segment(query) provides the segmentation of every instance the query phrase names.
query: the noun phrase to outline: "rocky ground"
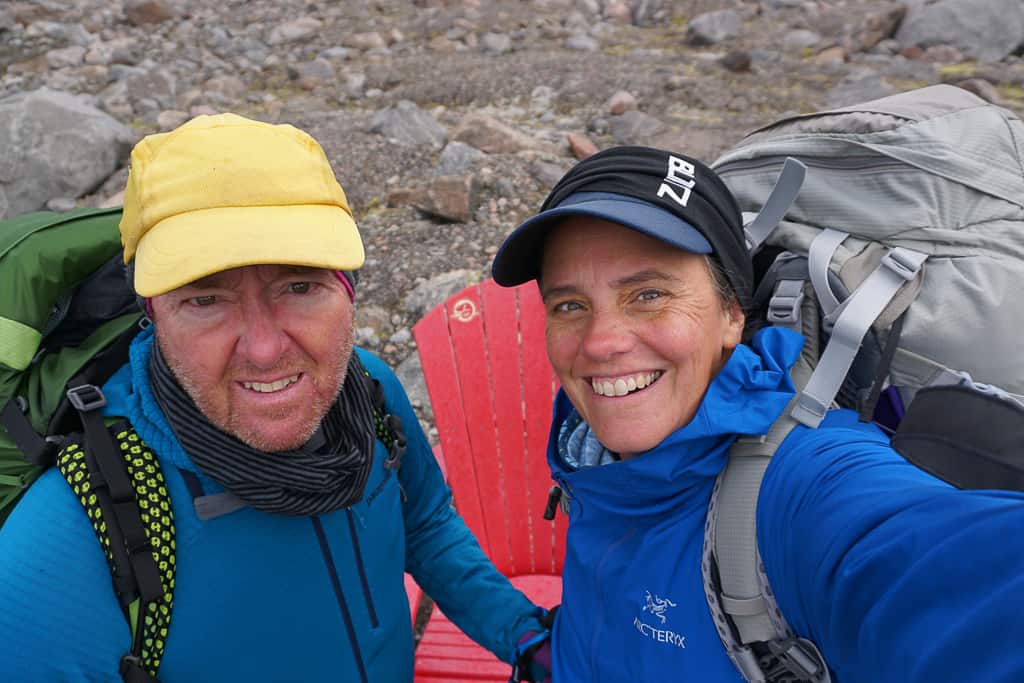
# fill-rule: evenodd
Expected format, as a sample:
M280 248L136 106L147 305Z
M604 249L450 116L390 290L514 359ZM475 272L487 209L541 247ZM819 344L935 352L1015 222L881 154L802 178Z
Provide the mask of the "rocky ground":
M710 161L749 131L790 114L849 104L934 83L952 82L1024 114L1024 7L1019 0L536 0L188 0L15 0L0 4L0 218L38 209L118 204L126 175L127 152L140 135L172 128L197 114L227 111L304 128L322 143L352 204L368 250L359 291L358 342L375 349L409 378L417 373L411 326L428 308L469 281L484 277L500 239L539 204L560 173L594 149L629 143L660 144Z

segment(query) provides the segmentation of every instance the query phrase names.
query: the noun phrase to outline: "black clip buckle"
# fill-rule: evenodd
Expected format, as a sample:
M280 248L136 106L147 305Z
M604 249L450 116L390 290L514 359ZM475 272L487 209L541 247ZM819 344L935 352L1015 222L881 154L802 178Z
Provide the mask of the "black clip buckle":
M123 655L119 663L119 674L126 679L129 672L136 671L145 672L148 677L148 674L143 667L141 657L130 653Z
M107 405L106 399L100 388L91 384L85 384L68 389L66 395L70 403L80 412L87 412L99 409Z
M810 646L808 642L798 638L791 638L783 640L767 642L769 653L761 659L762 669L767 675L767 680L796 683L819 681L824 665L816 649Z

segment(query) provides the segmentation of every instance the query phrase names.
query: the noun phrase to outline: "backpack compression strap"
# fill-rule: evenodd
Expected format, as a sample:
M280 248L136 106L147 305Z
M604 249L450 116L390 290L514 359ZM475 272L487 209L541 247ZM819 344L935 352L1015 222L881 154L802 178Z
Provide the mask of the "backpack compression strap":
M776 183L759 211L750 222L745 222L744 231L748 250L752 253L756 252L768 236L785 216L799 193L806 175L806 166L795 158L787 157Z
M70 438L57 456L57 467L81 502L98 537L111 569L115 591L127 619L132 636L132 651L121 659L120 672L126 683L154 683L163 655L173 602L175 578L175 530L169 495L157 458L125 420L106 429L94 401L83 403L79 395L74 401L81 411L86 430L85 438Z

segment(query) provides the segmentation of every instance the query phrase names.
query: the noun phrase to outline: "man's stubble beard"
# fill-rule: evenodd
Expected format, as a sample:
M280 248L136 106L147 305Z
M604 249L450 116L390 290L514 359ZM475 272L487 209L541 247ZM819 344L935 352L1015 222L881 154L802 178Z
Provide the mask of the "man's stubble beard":
M295 438L284 444L272 443L257 431L247 428L240 416L231 412L229 402L222 411L203 390L188 364L180 357L168 352L157 333L156 340L167 364L178 383L210 423L222 431L257 450L268 453L295 450L307 442L318 429L324 417L337 398L347 375L349 360L355 349L351 324L338 345L339 352L333 360L333 371L328 377L333 379L333 386L321 387L318 378L307 376L314 384L314 396L311 404L307 407L309 418ZM299 406L287 408L272 412L265 417L271 420L289 416ZM262 368L262 372L275 371L276 367ZM285 369L288 365L287 359L280 366Z

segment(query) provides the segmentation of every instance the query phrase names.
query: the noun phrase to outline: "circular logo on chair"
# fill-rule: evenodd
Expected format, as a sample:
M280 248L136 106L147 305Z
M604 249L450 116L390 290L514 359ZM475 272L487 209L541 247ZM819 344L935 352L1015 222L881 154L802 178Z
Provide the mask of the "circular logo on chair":
M478 311L474 301L467 298L463 298L456 301L452 307L452 313L451 318L460 322L466 323L470 321L478 315Z

